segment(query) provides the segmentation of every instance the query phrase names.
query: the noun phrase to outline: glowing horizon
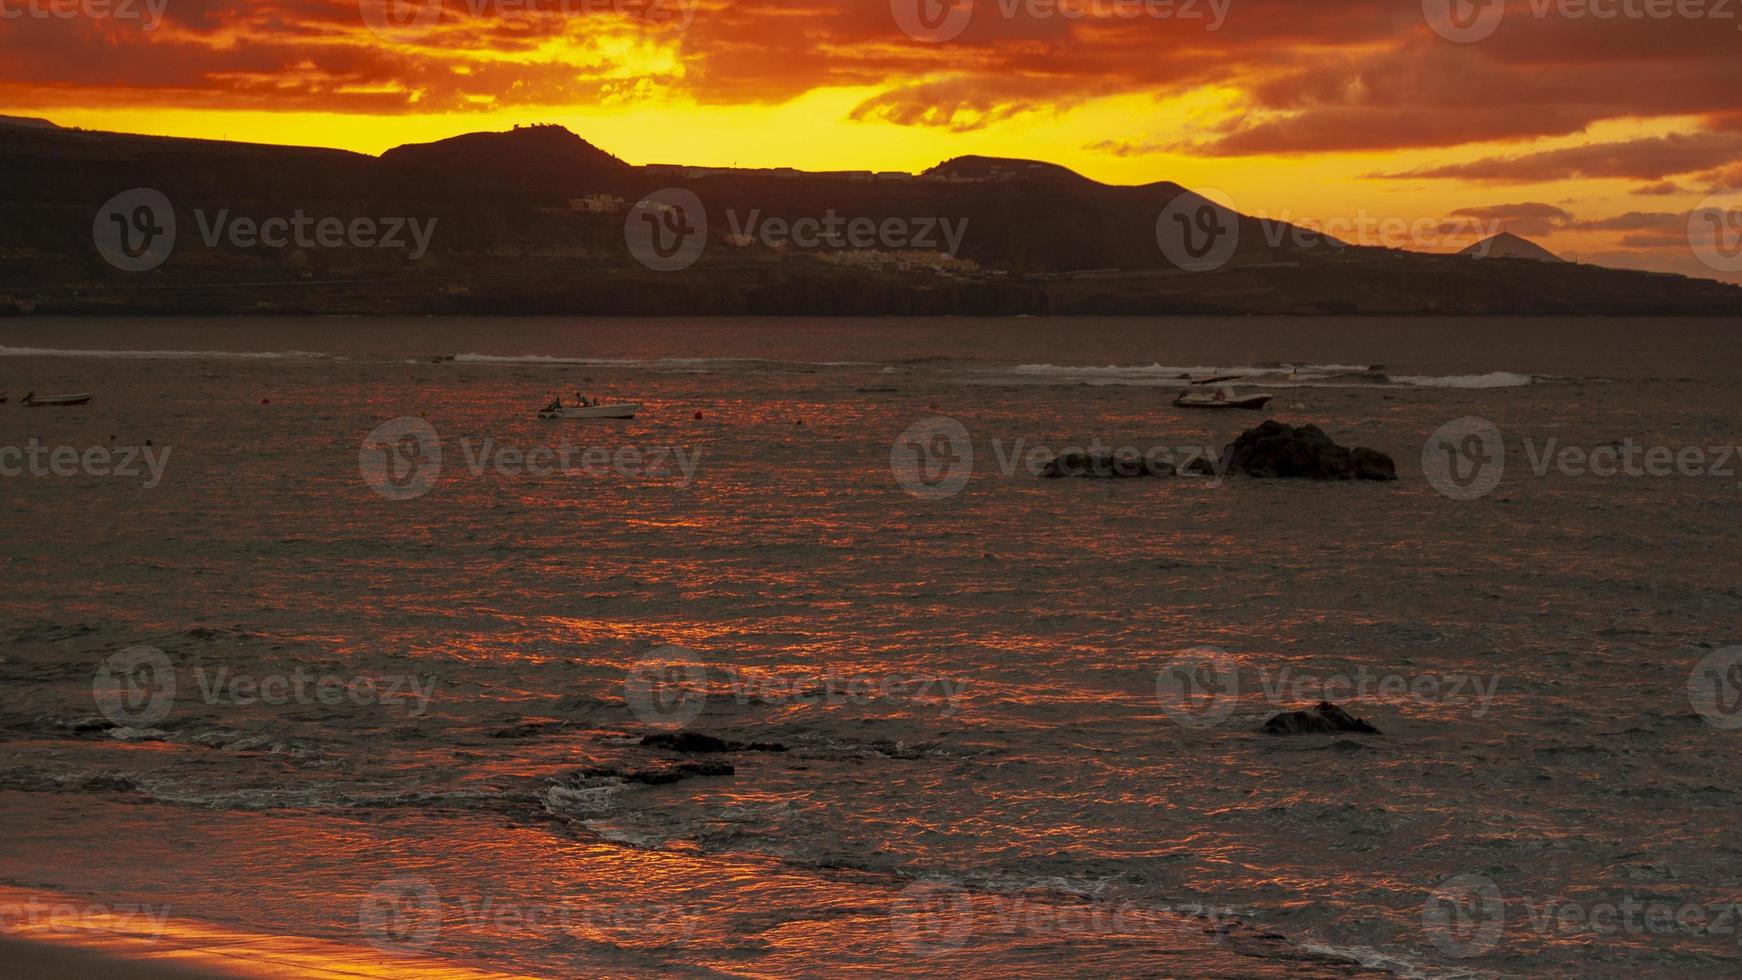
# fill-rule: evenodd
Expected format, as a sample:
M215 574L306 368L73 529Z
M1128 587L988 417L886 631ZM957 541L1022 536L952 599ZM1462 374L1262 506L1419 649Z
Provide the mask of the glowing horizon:
M1738 280L1701 262L1687 240L1691 211L1742 198L1742 60L1733 57L1742 33L1711 20L1604 21L1500 7L1497 22L1431 21L1415 4L1402 11L1365 0L1340 0L1309 15L1280 0L1164 5L1158 0L1080 0L1069 18L1034 0L985 0L957 8L922 0L854 4L846 0L537 0L517 8L491 0L292 1L265 11L200 11L157 0L159 20L0 18L2 112L88 129L344 149L376 155L393 146L533 123L557 123L630 163L919 171L964 154L1046 160L1114 185L1169 180L1199 191L1221 191L1244 213L1323 227L1359 242L1440 251L1462 247L1474 232L1512 231L1581 261Z

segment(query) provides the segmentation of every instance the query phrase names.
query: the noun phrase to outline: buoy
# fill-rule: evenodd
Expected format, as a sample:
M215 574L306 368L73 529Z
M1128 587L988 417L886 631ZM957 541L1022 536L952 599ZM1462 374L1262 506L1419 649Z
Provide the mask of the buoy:
M263 398L261 402L262 405L267 405L271 404L270 398Z
M701 411L696 411L694 414L694 420L702 420L704 416Z

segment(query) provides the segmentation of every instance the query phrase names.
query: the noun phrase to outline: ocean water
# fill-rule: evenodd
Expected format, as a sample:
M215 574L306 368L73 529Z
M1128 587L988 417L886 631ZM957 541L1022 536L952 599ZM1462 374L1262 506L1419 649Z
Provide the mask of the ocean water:
M6 504L0 627L0 882L110 906L166 908L175 919L382 950L405 972L483 970L530 976L1081 975L1742 975L1742 550L1742 323L1688 320L958 320L820 321L9 321L0 330L0 485ZM1399 482L1318 484L1241 479L1041 480L1034 462L1096 443L1184 459L1270 416L1392 455ZM1191 413L1168 404L1187 377L1211 373L1278 396L1267 413ZM1379 727L1381 735L1263 736L1262 721L1327 697ZM642 405L633 421L537 421L538 406L573 391ZM641 740L682 729L738 743L723 753L685 753ZM95 393L85 408L22 408L26 391Z

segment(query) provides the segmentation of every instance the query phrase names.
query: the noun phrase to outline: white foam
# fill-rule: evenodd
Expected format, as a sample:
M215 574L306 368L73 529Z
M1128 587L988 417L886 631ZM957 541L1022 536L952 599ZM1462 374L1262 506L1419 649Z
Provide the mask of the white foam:
M1491 372L1486 374L1446 376L1394 376L1390 379L1395 383L1420 387L1481 389L1528 386L1539 381L1539 376L1509 372Z
M488 364L516 364L573 366L670 367L693 367L732 363L761 363L764 359L752 358L581 358L531 354L523 355L492 355L468 353L455 356L456 362Z

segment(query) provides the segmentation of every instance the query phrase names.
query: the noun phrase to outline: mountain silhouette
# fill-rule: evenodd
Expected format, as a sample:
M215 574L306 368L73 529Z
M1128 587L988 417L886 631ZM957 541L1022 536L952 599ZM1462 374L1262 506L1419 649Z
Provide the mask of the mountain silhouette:
M1165 180L1132 187L1105 184L1044 161L958 156L920 174L630 165L559 126L536 126L397 147L377 157L348 151L0 125L0 207L0 313L268 314L933 315L1081 314L1554 315L1742 314L1742 288L1711 281L1558 262L1471 262L1467 258L1343 244L1281 222L1236 213ZM308 245L268 248L209 232L218 220L258 223L299 214L338 221L419 219L435 229L426 250ZM167 261L146 271L126 272L107 261L92 237L106 207L137 188L158 192L174 210L174 247ZM697 261L679 271L658 271L638 260L626 241L635 201L675 188L695 195L704 213L685 225L707 230ZM830 221L876 232L794 245L793 236L765 234ZM1169 253L1165 234L1181 230L1219 249L1206 267ZM1529 254L1535 245L1504 235L1491 254ZM944 224L957 232L946 255Z

